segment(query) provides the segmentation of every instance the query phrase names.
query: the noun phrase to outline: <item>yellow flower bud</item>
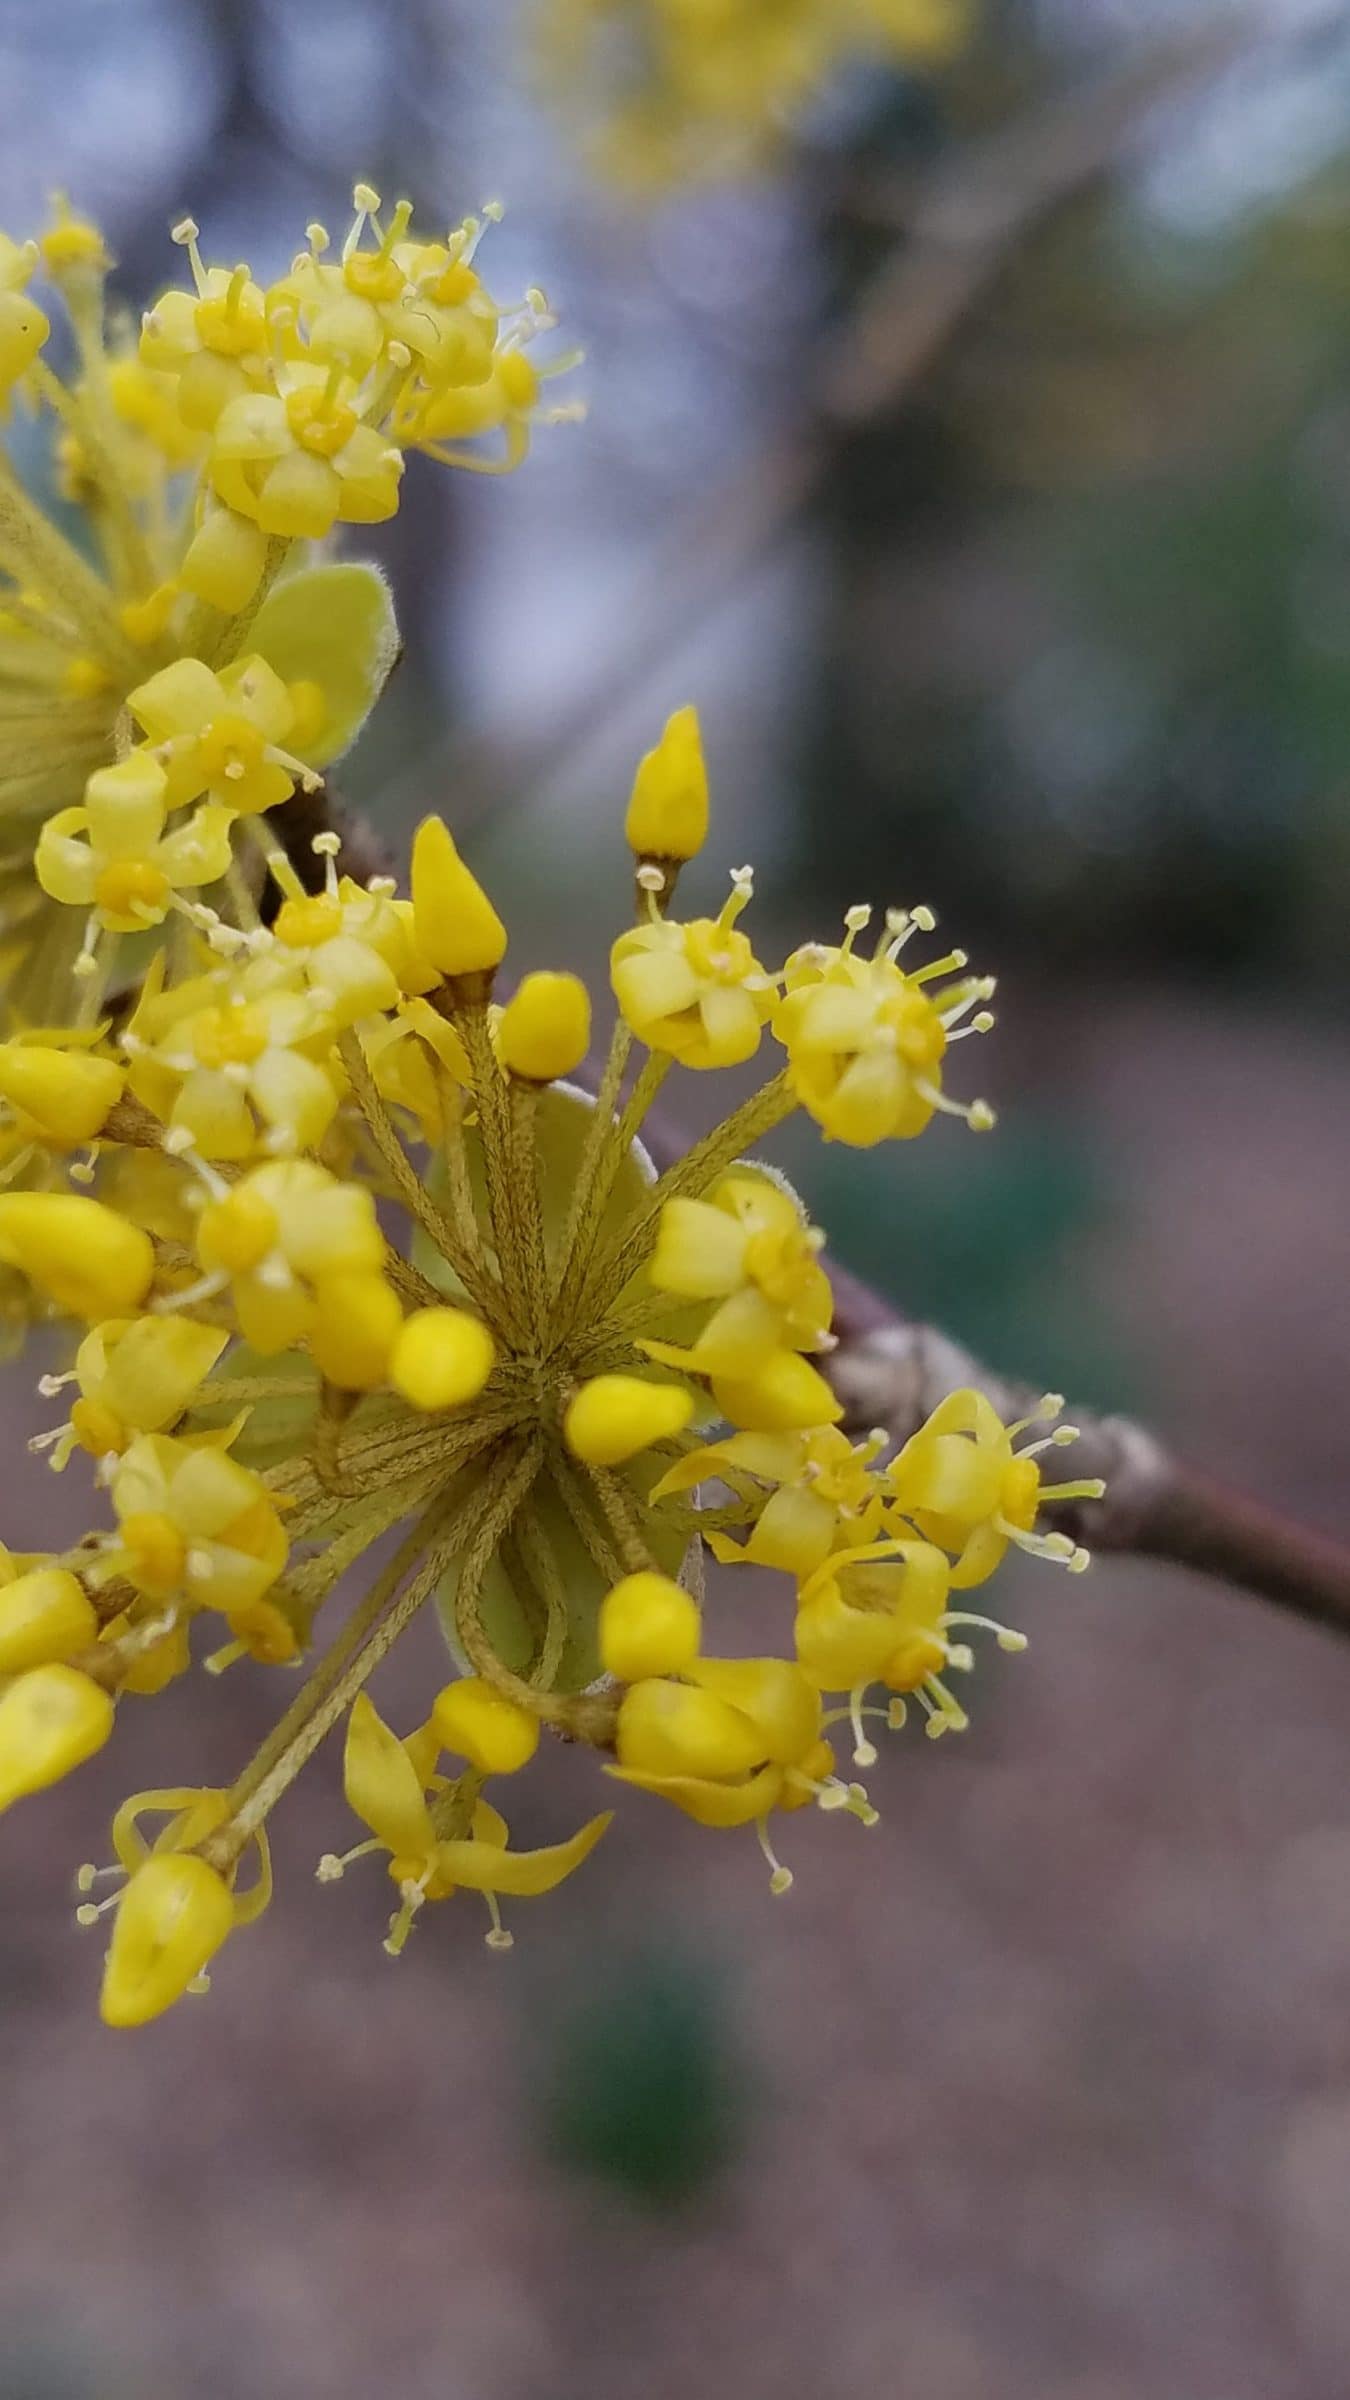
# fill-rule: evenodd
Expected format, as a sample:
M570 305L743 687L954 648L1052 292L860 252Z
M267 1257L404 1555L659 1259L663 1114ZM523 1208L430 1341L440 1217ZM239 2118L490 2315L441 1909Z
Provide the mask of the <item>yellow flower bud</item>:
M123 1091L124 1071L114 1062L77 1051L50 1047L37 1043L10 1042L0 1045L0 1095L22 1119L29 1119L43 1138L74 1147L95 1139Z
M701 850L707 835L709 810L708 782L697 709L687 705L670 716L659 743L640 760L625 821L625 833L630 846L640 859L679 862L690 860Z
M440 817L424 818L414 837L411 866L411 886L417 947L442 975L459 976L492 972L499 965L507 947L507 932L484 892L462 860L448 828Z
M20 1674L0 1696L0 1810L59 1781L102 1747L112 1728L114 1709L110 1695L88 1676L62 1663L49 1663Z
M539 1743L539 1721L530 1711L501 1694L480 1678L468 1677L445 1686L433 1705L431 1723L442 1747L462 1757L483 1774L513 1773L524 1767L534 1755Z
M152 1854L133 1874L118 1904L99 2003L104 2022L113 2027L128 2027L151 2021L179 1999L229 1935L235 1921L234 1901L222 1877L200 1857L187 1853Z
M607 1671L625 1683L635 1683L647 1678L678 1675L698 1656L702 1620L695 1598L669 1577L646 1569L626 1576L605 1595L599 1614L599 1643L601 1658Z
M154 1274L154 1248L147 1234L95 1199L68 1193L0 1193L0 1262L20 1268L60 1309L91 1321L135 1312L147 1294Z
M465 1312L451 1307L427 1307L406 1317L395 1341L389 1363L389 1381L405 1400L418 1409L433 1411L462 1405L476 1396L488 1380L496 1360L496 1346L485 1324Z
M97 1639L98 1619L83 1587L72 1573L59 1568L40 1568L19 1576L0 1589L0 1676L16 1675L66 1658Z
M261 579L267 555L267 537L260 527L230 509L218 508L204 518L187 549L178 575L184 589L224 613L235 613L246 605Z
M319 1314L310 1336L310 1348L321 1373L338 1388L350 1391L372 1390L385 1381L391 1352L402 1325L402 1311L397 1297L380 1272L339 1274L323 1278L315 1291Z
M618 1374L599 1376L581 1385L568 1403L564 1417L564 1436L571 1453L591 1466L612 1467L630 1459L656 1441L682 1431L694 1413L694 1396L683 1386L654 1383Z
M507 1072L530 1082L544 1083L573 1074L583 1061L590 1043L591 1013L589 994L578 977L565 973L538 972L527 975L505 1008L497 1029L497 1051Z
M731 1422L745 1430L778 1431L820 1426L838 1422L843 1412L826 1379L799 1354L785 1349L775 1352L752 1376L745 1378L713 1377L712 1388L718 1407Z

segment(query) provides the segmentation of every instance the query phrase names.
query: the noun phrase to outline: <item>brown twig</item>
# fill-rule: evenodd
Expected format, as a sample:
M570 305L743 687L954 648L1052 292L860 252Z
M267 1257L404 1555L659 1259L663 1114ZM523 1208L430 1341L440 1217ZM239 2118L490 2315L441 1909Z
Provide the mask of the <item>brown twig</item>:
M1072 1451L1072 1474L1101 1475L1108 1485L1104 1500L1061 1508L1055 1521L1094 1550L1155 1558L1199 1571L1345 1635L1350 1635L1350 1550L1291 1521L1174 1457L1156 1435L1126 1417L1071 1410L1082 1436ZM883 1426L896 1444L908 1437L948 1392L969 1384L982 1389L1006 1419L1027 1412L1038 1397L1029 1387L994 1374L938 1329L914 1323L847 1272L833 1268L839 1348L825 1364L853 1430Z

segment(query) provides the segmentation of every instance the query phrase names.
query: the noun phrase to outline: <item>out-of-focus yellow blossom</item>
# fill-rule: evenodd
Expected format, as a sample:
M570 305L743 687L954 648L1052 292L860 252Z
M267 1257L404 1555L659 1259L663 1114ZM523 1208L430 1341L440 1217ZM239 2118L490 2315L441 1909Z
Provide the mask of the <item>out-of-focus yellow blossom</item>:
M80 1395L72 1405L68 1431L62 1428L53 1463L64 1465L76 1444L97 1458L123 1452L136 1434L159 1432L171 1427L184 1413L229 1342L228 1329L196 1322L180 1313L107 1320L90 1330L76 1352L73 1374ZM43 1389L55 1393L67 1378L47 1378Z
M205 1160L244 1161L261 1151L289 1153L320 1144L338 1111L341 1091L330 1064L336 1027L307 990L266 958L250 961L232 990L219 976L203 977L163 994L138 1011L130 1082L132 1090L163 1120L169 1145L192 1146Z
M322 1322L339 1296L352 1306L365 1279L382 1285L386 1248L369 1190L341 1180L310 1159L271 1162L253 1169L204 1205L199 1224L196 1256L210 1284L228 1287L241 1335L264 1356L276 1354L308 1335L322 1341L340 1329Z
M975 0L772 0L583 0L538 0L541 59L551 93L567 99L602 170L630 186L651 189L764 167L783 147L794 125L834 77L860 62L924 72L947 65L964 47L975 20Z
M1041 1484L1038 1456L1064 1429L1025 1445L974 1392L952 1395L886 1465L886 1433L851 1440L828 1375L833 1304L817 1232L755 1149L798 1107L853 1142L912 1132L945 1109L944 1055L985 990L954 957L910 972L899 950L927 912L889 916L876 954L857 957L858 911L841 946L797 952L783 974L762 967L739 928L749 870L718 917L671 918L673 875L697 854L705 812L697 718L679 711L640 773L628 828L637 856L637 920L611 960L618 1011L593 1099L568 1082L588 1044L589 1000L578 978L535 972L498 1005L508 927L439 817L417 830L408 897L392 878L344 875L333 831L288 846L275 830L353 707L330 653L312 692L297 672L297 578L262 600L249 640L219 664L193 650L151 660L124 692L143 743L89 769L84 803L56 811L34 840L43 884L92 921L67 1018L45 1014L1 1044L0 1264L79 1328L69 1420L34 1442L64 1466L82 1451L112 1515L63 1553L0 1558L0 1806L57 1781L107 1740L121 1698L159 1700L190 1667L197 1618L221 1618L230 1638L204 1664L312 1662L270 1735L228 1788L139 1794L114 1821L121 1890L80 1917L115 1911L102 2007L110 2024L140 2024L174 2002L270 1893L266 1819L327 1733L346 1721L346 1795L399 1890L387 1946L397 1955L426 1902L480 1890L501 1948L498 1896L544 1894L581 1865L610 1819L542 1849L515 1852L482 1781L525 1771L547 1729L596 1751L617 1777L712 1828L754 1828L779 1893L792 1882L768 1837L773 1816L808 1808L874 1823L866 1791L835 1772L830 1733L849 1723L858 1766L876 1757L867 1720L900 1724L911 1701L937 1734L967 1722L951 1681L973 1668L972 1632L1020 1647L1013 1631L950 1605L1013 1544L1078 1566L1083 1553L1038 1511L1088 1501L1096 1483ZM249 280L210 283L178 325L198 386L303 364L306 341L334 342L350 302L375 375L420 375L401 353L395 271L438 284L439 343L491 329L468 252L408 261L402 219L330 263L317 232L253 363ZM658 1177L639 1136L666 1075L747 1063L769 1033L786 1060ZM402 1742L376 1714L365 1684L406 1627L434 1604L458 1669ZM705 1655L701 1552L783 1578L778 1637L757 1612L756 1657ZM325 588L354 626L357 682L388 615L346 583ZM129 934L131 995L114 988L102 930ZM327 1642L322 1614L354 1569L366 1583ZM166 1820L148 1849L138 1819Z
M0 411L5 410L14 386L34 362L50 334L50 321L26 290L40 259L36 242L17 244L0 232Z

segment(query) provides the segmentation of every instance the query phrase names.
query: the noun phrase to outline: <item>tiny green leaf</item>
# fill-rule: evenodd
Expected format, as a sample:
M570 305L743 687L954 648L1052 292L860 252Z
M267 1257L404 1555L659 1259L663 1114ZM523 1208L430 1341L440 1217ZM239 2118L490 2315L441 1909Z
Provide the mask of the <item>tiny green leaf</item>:
M380 694L399 653L400 643L389 586L378 569L367 562L346 562L303 569L276 585L258 611L249 642L288 683L309 682L318 686L322 697L322 717L318 733L304 742L305 759L318 768L328 765L350 746Z

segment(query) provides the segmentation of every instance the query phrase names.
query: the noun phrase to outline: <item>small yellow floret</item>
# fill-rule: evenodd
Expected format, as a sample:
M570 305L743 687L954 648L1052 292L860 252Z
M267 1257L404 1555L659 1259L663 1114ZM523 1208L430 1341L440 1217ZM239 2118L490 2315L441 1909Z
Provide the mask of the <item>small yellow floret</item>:
M200 1857L190 1853L150 1855L132 1876L118 1904L100 1999L101 2016L109 2026L128 2027L152 2020L180 1998L226 1939L235 1922L235 1905L225 1881Z
M676 1434L688 1424L695 1406L692 1394L681 1386L649 1382L622 1375L601 1375L581 1385L568 1403L564 1418L564 1437L571 1452L588 1465L603 1467L618 1466L659 1440Z
M98 1638L98 1617L76 1576L61 1568L39 1568L21 1575L0 1589L0 1676L18 1675L35 1668L67 1659Z
M0 1810L59 1781L102 1747L112 1728L114 1709L110 1695L88 1676L63 1663L48 1663L18 1675L0 1696Z
M640 760L624 825L629 845L640 860L684 863L699 853L707 836L709 812L709 789L697 709L687 705L670 716L659 743Z
M591 1013L589 994L580 979L568 973L537 972L526 976L504 1010L497 1029L497 1050L506 1071L528 1082L544 1083L572 1075L584 1060L590 1043Z
M467 1677L445 1686L433 1705L431 1723L442 1747L465 1759L482 1774L514 1773L528 1764L538 1748L540 1729L538 1718L479 1678Z
M149 1236L100 1202L78 1194L0 1193L0 1262L20 1268L56 1306L88 1321L135 1312L147 1294L154 1275L155 1255Z
M680 1675L699 1654L702 1615L693 1596L670 1578L649 1569L627 1575L605 1595L599 1614L599 1644L605 1670L627 1684L647 1678Z
M483 890L460 857L452 835L442 819L432 815L422 821L415 834L411 862L411 887L417 947L444 976L491 974L501 962L507 946L506 930Z

